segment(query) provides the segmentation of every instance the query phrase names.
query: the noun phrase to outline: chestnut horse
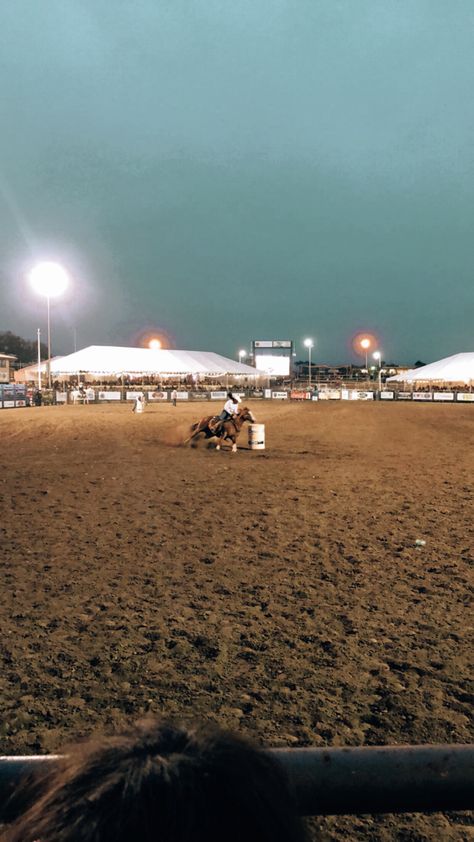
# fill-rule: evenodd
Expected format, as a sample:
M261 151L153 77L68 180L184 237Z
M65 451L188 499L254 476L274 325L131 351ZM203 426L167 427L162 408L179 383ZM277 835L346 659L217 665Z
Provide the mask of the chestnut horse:
M185 443L195 438L200 434L203 433L207 439L215 437L219 439L216 449L220 450L221 444L227 440L232 443L232 452L237 452L237 439L242 429L244 422L248 421L255 424L255 419L251 411L246 407L242 407L237 414L223 422L219 429L216 432L216 426L220 420L218 416L208 416L203 418L198 422L192 425L189 437Z

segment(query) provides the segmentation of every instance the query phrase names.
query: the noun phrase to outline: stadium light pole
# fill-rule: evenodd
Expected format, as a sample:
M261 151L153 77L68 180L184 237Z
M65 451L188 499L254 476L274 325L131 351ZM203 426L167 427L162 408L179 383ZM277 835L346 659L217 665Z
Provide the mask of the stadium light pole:
M311 389L311 350L314 346L314 341L310 338L306 338L303 344L308 350L308 388Z
M38 367L38 389L41 393L42 386L41 379L41 332L39 327L37 330L37 345Z
M378 367L378 381L379 391L381 391L381 352L378 350L373 353L373 358L377 361Z
M365 366L368 371L368 351L371 345L371 342L369 338L363 338L360 342L361 347L365 353Z
M48 355L47 368L48 388L51 388L51 333L50 302L51 298L56 298L61 296L66 290L69 285L69 276L65 269L59 264L52 262L43 262L36 265L31 271L29 275L30 283L35 292L47 298L47 327Z
M239 359L239 363L242 363L242 360L246 358L247 354L245 350L239 350L238 355Z

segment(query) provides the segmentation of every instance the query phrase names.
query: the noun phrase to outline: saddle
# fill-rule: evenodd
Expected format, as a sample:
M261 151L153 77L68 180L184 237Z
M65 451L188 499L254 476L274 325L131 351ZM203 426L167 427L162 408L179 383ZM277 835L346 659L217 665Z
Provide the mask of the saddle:
M216 434L221 428L223 424L223 423L222 419L218 416L214 416L208 423L208 427L211 433Z

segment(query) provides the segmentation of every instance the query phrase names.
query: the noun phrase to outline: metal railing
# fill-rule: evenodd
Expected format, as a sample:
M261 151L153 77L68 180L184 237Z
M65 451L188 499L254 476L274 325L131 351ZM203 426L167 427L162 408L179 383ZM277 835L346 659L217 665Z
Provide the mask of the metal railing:
M474 809L474 745L422 745L416 746L350 747L344 748L281 748L268 750L285 769L295 793L300 815L337 815L350 814L461 811ZM10 757L0 757L0 822L9 796L23 777L57 761L57 756Z

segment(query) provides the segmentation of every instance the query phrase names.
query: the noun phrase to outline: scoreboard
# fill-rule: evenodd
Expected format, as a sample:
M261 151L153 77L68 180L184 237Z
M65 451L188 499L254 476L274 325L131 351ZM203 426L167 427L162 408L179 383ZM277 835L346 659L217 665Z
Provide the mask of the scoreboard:
M294 344L292 340L254 340L252 343L252 350L255 368L265 372L270 377L288 377L292 375L293 356Z

